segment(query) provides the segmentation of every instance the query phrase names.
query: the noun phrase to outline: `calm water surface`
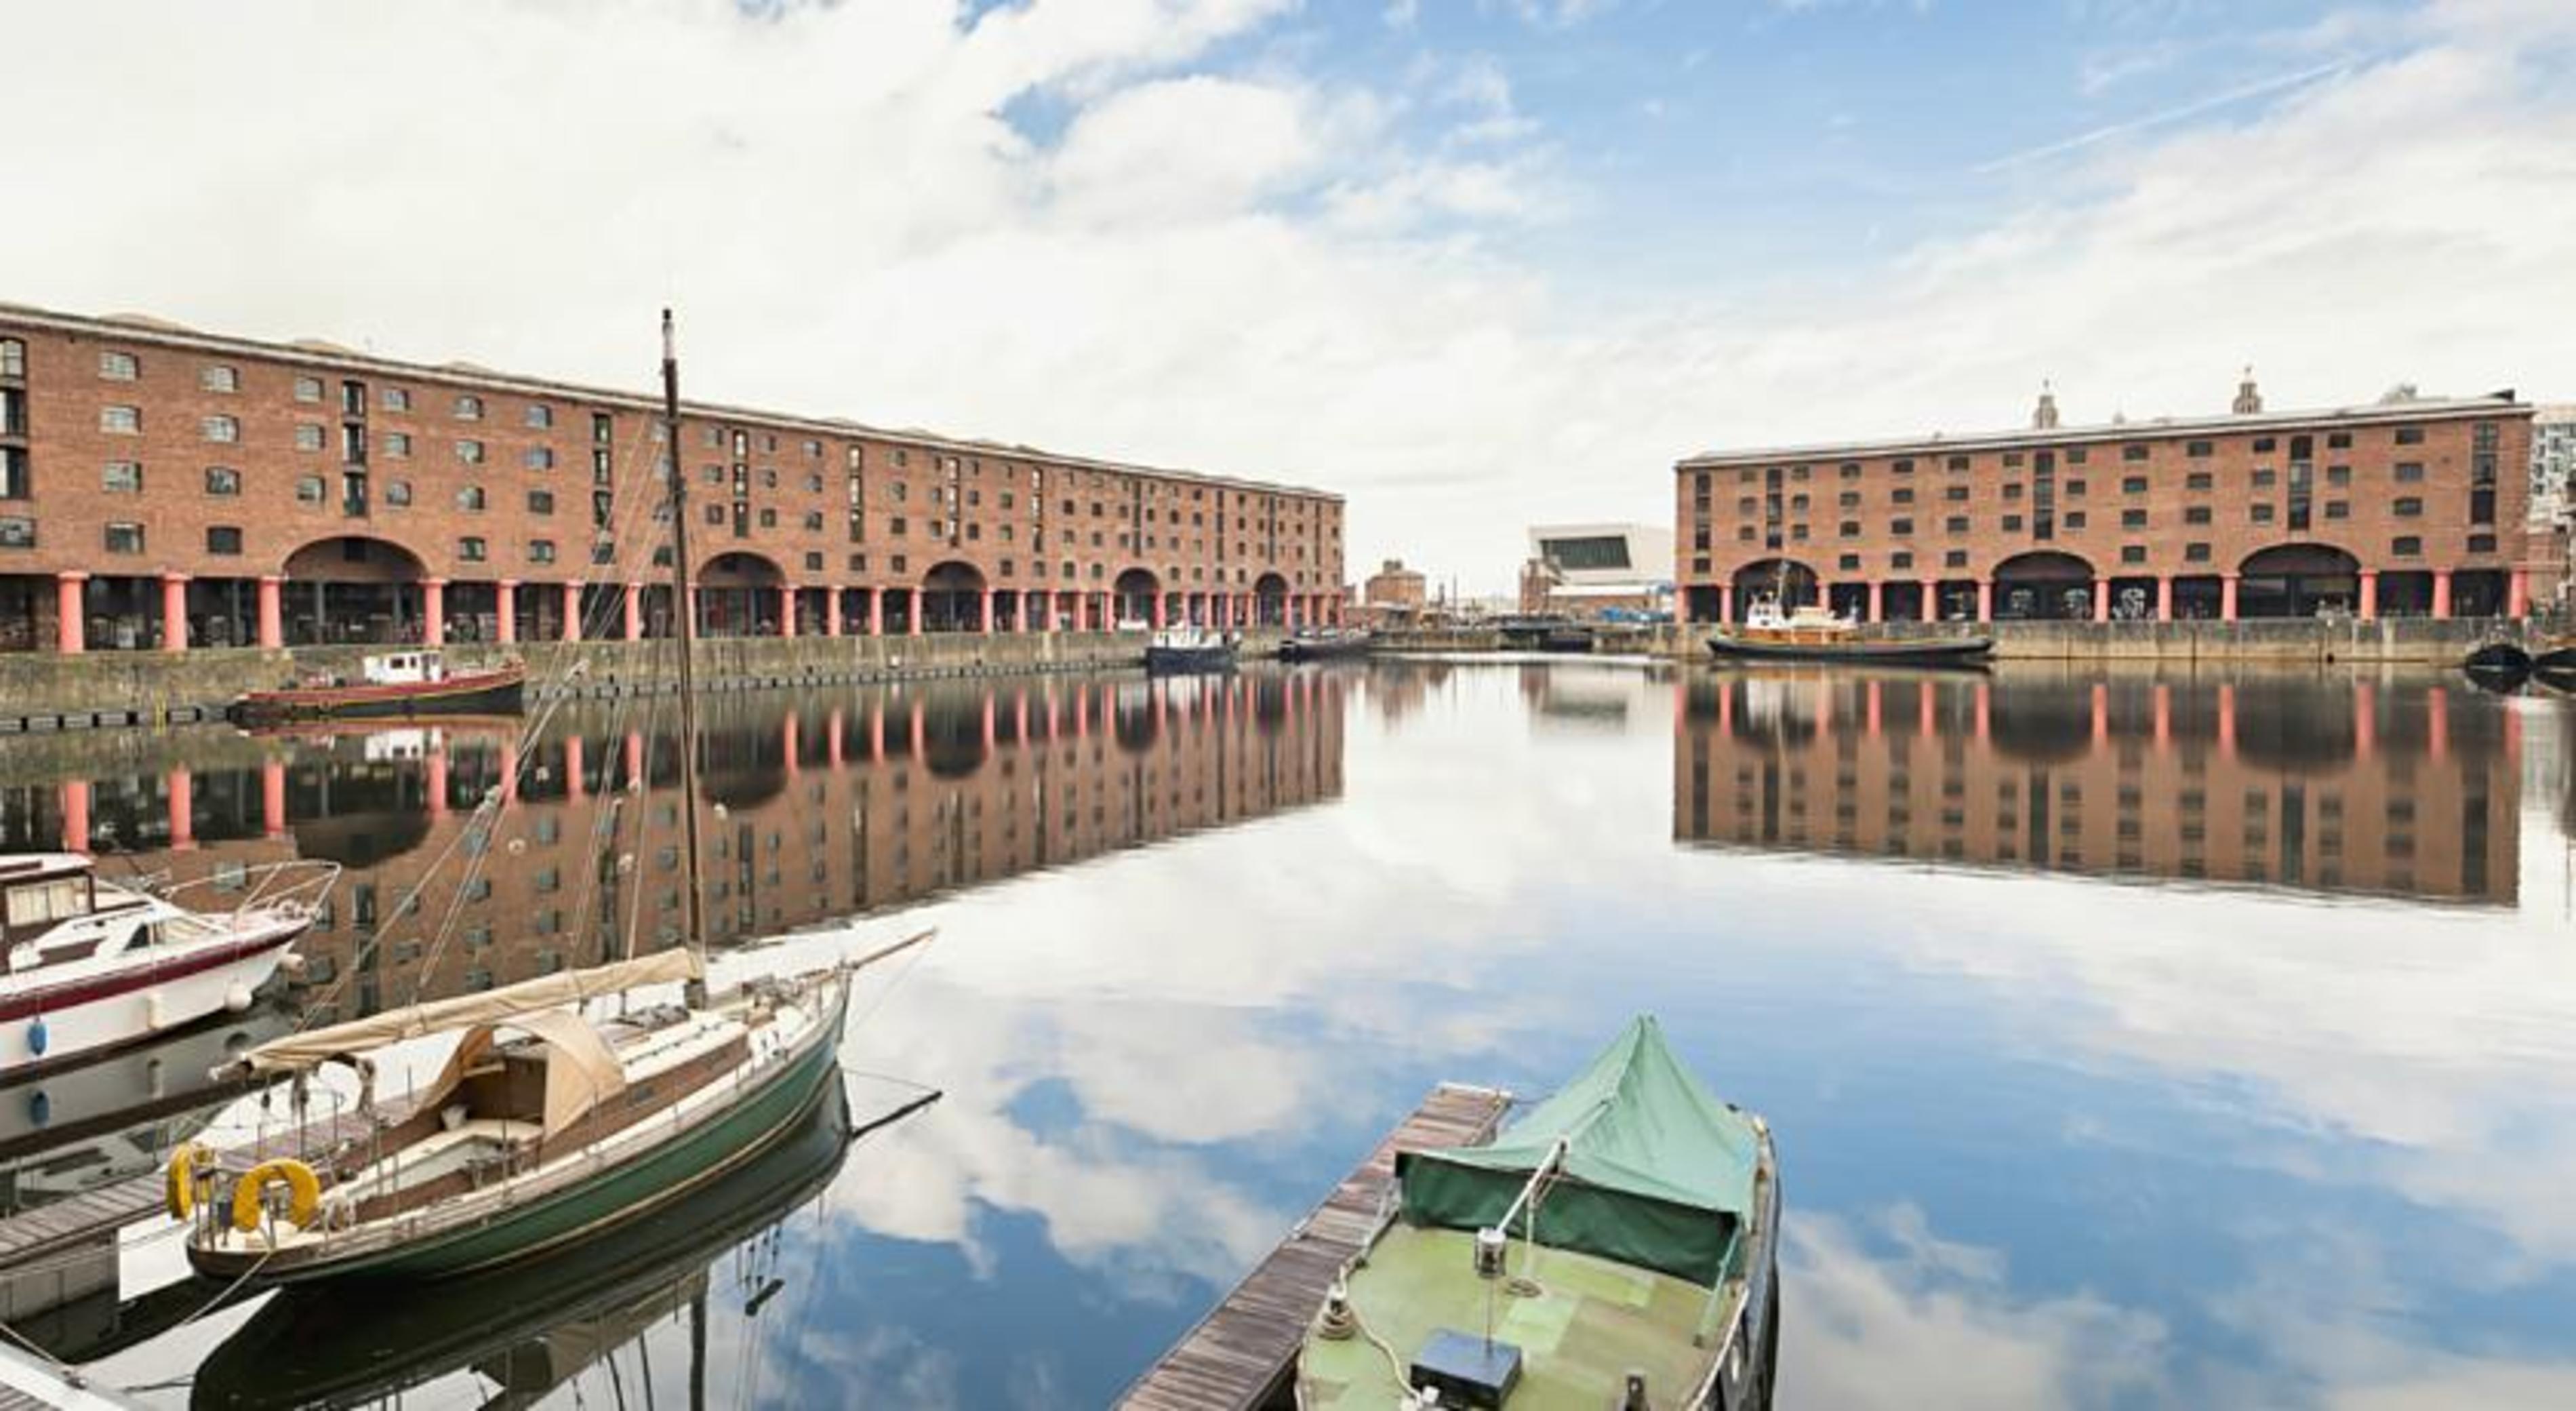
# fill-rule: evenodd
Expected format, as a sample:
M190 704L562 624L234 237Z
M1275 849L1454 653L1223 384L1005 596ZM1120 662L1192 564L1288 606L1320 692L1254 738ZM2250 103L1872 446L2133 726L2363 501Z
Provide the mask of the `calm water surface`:
M2570 917L2568 702L2492 697L2434 676L1727 676L1607 663L1390 663L1151 688L1133 677L724 697L709 742L715 921L727 938L812 930L798 947L864 943L933 922L941 938L915 961L870 973L843 1049L850 1105L690 1209L547 1270L426 1294L257 1297L210 1311L160 1221L127 1231L107 1289L21 1323L155 1406L271 1403L1064 1406L1103 1404L1251 1265L1435 1081L1451 1077L1540 1091L1649 1009L1704 1078L1775 1122L1790 1201L1782 1388L1785 1406L2576 1405L2576 925ZM222 733L0 741L0 835L15 849L82 834L145 869L204 874L300 854L349 864L299 1005L340 1015L511 980L649 943L671 923L668 722L641 705L561 712L535 741L480 728L264 742ZM0 1091L10 1199L21 1206L133 1169L194 1117L158 1117L47 1150L27 1093ZM929 1084L944 1100L844 1147L837 1132L898 1102ZM509 777L510 807L487 839L474 812ZM202 1066L175 1053L141 1087ZM479 850L489 888L454 884Z

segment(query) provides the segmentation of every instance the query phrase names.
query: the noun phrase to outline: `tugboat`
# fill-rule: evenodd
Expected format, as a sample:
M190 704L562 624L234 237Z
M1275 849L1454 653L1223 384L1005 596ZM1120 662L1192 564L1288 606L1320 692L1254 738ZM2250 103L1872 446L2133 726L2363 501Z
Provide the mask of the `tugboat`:
M246 693L231 704L226 715L237 725L253 727L312 720L413 717L423 715L515 715L521 711L526 667L516 660L486 671L450 674L438 650L414 649L364 657L360 681L332 679L279 690Z
M1239 647L1238 635L1192 624L1180 624L1155 631L1145 651L1144 664L1149 674L1180 674L1231 671L1236 667Z
M1981 635L1912 640L1862 640L1858 624L1811 603L1784 611L1776 597L1766 594L1751 602L1745 622L1735 629L1718 631L1709 638L1709 648L1720 660L1782 660L1848 662L1887 665L1957 665L1980 662L1994 650L1994 639Z
M1310 1411L1428 1405L1500 1408L1768 1408L1775 1374L1779 1313L1776 1263L1783 1207L1773 1142L1766 1122L1712 1096L1671 1054L1653 1018L1640 1017L1571 1082L1482 1145L1396 1152L1394 1206L1334 1281L1297 1354L1293 1403Z
M290 946L311 924L338 871L336 864L313 862L275 865L244 881L244 893L228 911L191 911L166 895L98 880L90 857L66 853L0 857L7 973L0 976L0 1079L148 1040L223 1010L242 1012L290 956Z
M1308 662L1365 655L1372 646L1372 635L1367 629L1347 629L1336 627L1303 628L1282 642L1278 650L1278 659L1284 662Z

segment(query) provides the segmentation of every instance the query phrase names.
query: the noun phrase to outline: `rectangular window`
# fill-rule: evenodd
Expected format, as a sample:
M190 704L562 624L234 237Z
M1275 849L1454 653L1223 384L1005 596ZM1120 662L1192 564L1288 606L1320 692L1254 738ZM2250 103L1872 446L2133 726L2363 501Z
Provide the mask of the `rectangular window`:
M2022 532L2024 525L2023 516L2016 514L2007 514L2002 517L2001 527L2003 532L2010 533Z
M2421 445L2424 440L2424 429L2420 426L2402 426L2395 429L2394 436L2394 443L2401 446ZM2349 444L2349 437L2347 433L2336 433L2345 439L2337 444Z
M2131 530L2146 528L2148 523L2148 512L2141 508L2123 509L2121 520L2122 528Z
M2200 471L2186 474L2186 490L2191 491L2207 492L2213 488L2213 477L2210 472Z
M241 481L239 470L227 467L216 466L206 468L204 475L204 489L206 494L212 496L236 496L240 493Z
M2250 518L2253 523L2266 524L2274 522L2276 506L2266 503L2259 503L2250 506Z
M556 543L548 539L535 539L528 542L528 558L531 563L550 564L556 562Z
M1900 518L1892 521L1890 527L1891 534L1899 537L1910 536L1914 533L1914 521L1910 518Z
M526 469L539 471L552 470L555 465L554 451L549 447L541 446L527 447L523 454L523 465Z
M487 559L487 545L481 537L468 536L458 539L458 557L462 560L472 562L481 562Z
M34 549L37 545L37 526L32 518L17 516L0 517L0 549Z
M139 434L141 429L141 414L139 408L127 405L110 405L101 407L99 426L103 433L127 435Z
M106 552L113 554L142 554L145 548L144 527L138 523L124 522L110 522L104 528L104 545Z
M2329 465L2327 472L2327 483L2331 486L2349 486L2352 480L2352 468L2347 465Z
M1841 521L1838 525L1838 536L1846 539L1860 537L1861 527L1859 521Z
M2150 486L2147 478L2140 476L2129 476L2122 480L2122 493L2130 495L2146 494Z
M317 403L323 400L323 383L318 377L300 376L294 380L293 393L295 400L300 402Z
M2392 540L2391 549L2392 555L2399 557L2420 557L2422 550L2421 539L2415 536L2400 536Z
M206 533L206 550L211 556L239 556L242 552L243 532L239 526L208 526Z
M1970 457L1963 455L1956 455L1948 458L1946 462L1946 469L1950 472L1966 472L1970 466Z
M528 512L537 515L552 515L555 508L555 497L551 491L539 490L532 490L527 493L526 501Z
M1894 461L1891 468L1893 473L1897 475L1910 475L1914 473L1916 463L1908 457Z
M1969 532L1970 522L1969 518L1965 516L1954 516L1946 519L1945 524L1945 532L1952 534L1963 534Z
M2399 483L2420 483L2424 478L2424 465L2419 462L2397 462L2393 469L2393 479Z
M2146 444L2132 443L2122 447L2122 459L2126 462L2142 462L2149 459L2150 449Z
M554 424L554 417L550 406L540 403L530 403L526 409L524 420L526 427L533 429L550 429Z
M2062 514L2062 525L2070 531L2079 531L2085 529L2087 522L2087 511L2075 510Z
M237 392L239 388L239 375L237 369L228 365L218 364L208 364L200 368L200 387L203 392L228 394Z
M387 432L384 437L384 453L390 458L408 458L412 454L413 446L412 435L404 432Z
M386 483L383 496L384 503L389 506L407 507L412 504L412 488L410 482L403 480L393 480Z
M485 461L485 448L482 442L468 439L455 442L455 450L457 458L460 462L471 465L479 465Z
M479 512L485 509L487 502L484 488L478 485L469 485L460 488L455 495L456 508L463 511Z
M320 424L298 424L295 429L294 437L296 448L302 451L317 452L323 449L326 443L325 429Z
M2266 468L2254 471L2251 477L2251 486L2256 489L2272 489L2277 483L2277 474L2275 470Z
M2191 458L2208 458L2214 454L2214 443L2208 440L2191 440L2186 443L2186 455Z
M2213 523L2213 508L2208 505L2192 505L2185 508L2184 517L2185 525L2207 525Z
M2147 560L2147 549L2141 545L2128 545L2121 548L2121 562L2125 565L2144 564Z
M25 347L22 341L15 339L0 339L0 377L17 378L23 379L25 375Z
M2324 506L2324 516L2328 521L2349 519L2349 501L2327 501Z
M2335 431L2328 434L2328 449L2349 449L2352 444L2352 433L2348 431Z
M472 395L459 395L453 401L453 415L457 420L480 421L484 413L484 404L480 397Z
M2473 554L2490 554L2498 551L2498 540L2496 535L2489 533L2474 533L2467 537L2467 551Z
M102 488L104 492L120 494L140 494L143 489L143 467L138 461L111 461L104 465L102 473Z
M325 497L326 487L322 477L315 475L299 476L296 482L296 495L299 502L310 504L321 504Z
M2187 562L2204 563L2212 559L2212 546L2205 542L2186 543L2184 557Z
M412 403L408 390L400 387L384 387L381 392L381 405L386 411L405 412L410 410Z
M2268 436L2256 437L2251 444L2251 451L2255 454L2270 454L2276 450L2277 443L2276 438Z
M2397 517L2420 517L2423 512L2423 503L2420 498L2410 497L2402 497L2395 500L2392 505L2392 513Z

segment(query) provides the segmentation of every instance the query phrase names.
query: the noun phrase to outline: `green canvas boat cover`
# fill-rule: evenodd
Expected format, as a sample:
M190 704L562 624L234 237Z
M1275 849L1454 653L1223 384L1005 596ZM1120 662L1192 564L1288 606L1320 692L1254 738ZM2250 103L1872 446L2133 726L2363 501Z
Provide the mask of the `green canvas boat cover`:
M1672 1055L1654 1018L1641 1015L1573 1081L1532 1108L1485 1146L1397 1152L1396 1165L1404 1217L1417 1226L1472 1229L1494 1225L1563 1138L1569 1149L1560 1172L1541 1188L1533 1232L1538 1244L1589 1253L1714 1287L1724 1276L1737 1227L1750 1215L1759 1142L1752 1118L1715 1098ZM1509 1235L1521 1239L1525 1215L1515 1216Z

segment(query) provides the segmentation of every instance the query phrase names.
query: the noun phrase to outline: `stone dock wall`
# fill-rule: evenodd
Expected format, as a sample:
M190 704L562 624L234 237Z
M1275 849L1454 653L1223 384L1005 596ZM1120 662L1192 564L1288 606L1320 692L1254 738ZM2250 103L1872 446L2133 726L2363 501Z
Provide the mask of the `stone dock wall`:
M2477 619L2392 619L2364 622L2348 618L2217 622L2002 622L1977 628L1996 637L1999 661L2213 663L2301 666L2354 662L2456 667L2476 645L2495 638L2529 643L2550 634L2547 624ZM1682 659L1706 658L1706 625L1618 630L1600 636L1602 652L1639 652ZM1502 650L1500 634L1490 629L1462 628L1386 634L1383 644L1400 651L1475 652ZM1915 640L1958 635L1968 629L1962 624L1891 623L1871 625L1864 634L1872 640Z
M0 733L187 723L220 718L225 704L246 691L272 688L317 675L357 675L363 656L397 649L387 646L285 649L195 649L185 653L97 651L69 657L37 652L0 654ZM702 688L716 690L1134 667L1142 661L1144 633L1004 633L907 636L712 639L699 642L694 661ZM532 692L589 697L667 691L675 685L677 658L674 643L646 642L451 644L443 650L452 670L473 670L516 656L528 662ZM1246 633L1247 656L1275 650L1278 631Z

